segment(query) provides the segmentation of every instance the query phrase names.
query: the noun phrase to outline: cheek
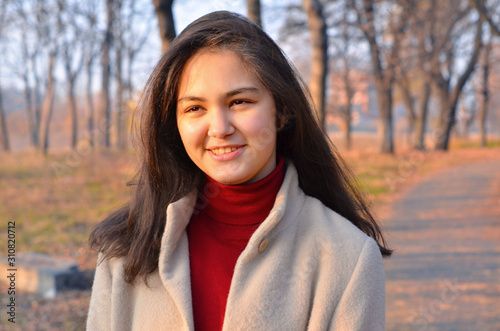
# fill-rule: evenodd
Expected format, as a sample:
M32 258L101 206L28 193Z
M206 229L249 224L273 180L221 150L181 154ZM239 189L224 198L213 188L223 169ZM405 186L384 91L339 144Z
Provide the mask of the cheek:
M203 147L205 136L203 129L200 125L196 125L196 123L189 122L180 120L182 121L178 121L178 128L181 139L186 150L188 154L192 154L196 149Z
M267 116L263 116L261 117L257 117L251 120L249 120L245 123L245 127L249 136L250 134L254 142L256 149L260 151L274 148L276 144L276 131L275 122L274 118Z

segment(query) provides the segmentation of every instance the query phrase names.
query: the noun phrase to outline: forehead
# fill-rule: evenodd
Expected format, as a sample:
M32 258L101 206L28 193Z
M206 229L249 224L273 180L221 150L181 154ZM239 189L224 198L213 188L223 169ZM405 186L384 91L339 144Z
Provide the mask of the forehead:
M193 89L200 90L198 89L208 90L218 88L234 88L234 84L248 84L257 85L262 88L260 81L254 71L250 69L251 67L240 55L233 51L224 49L208 49L199 51L188 60L183 68L179 81L179 96L186 92Z

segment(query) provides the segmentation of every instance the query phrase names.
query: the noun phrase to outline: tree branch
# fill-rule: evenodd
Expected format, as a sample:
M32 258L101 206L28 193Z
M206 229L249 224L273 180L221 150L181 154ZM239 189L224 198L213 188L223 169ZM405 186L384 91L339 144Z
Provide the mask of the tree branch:
M498 36L500 36L500 27L495 24L492 19L488 14L488 11L485 5L484 0L468 0L469 4L478 12L481 18L481 20L488 23L491 29L492 33Z

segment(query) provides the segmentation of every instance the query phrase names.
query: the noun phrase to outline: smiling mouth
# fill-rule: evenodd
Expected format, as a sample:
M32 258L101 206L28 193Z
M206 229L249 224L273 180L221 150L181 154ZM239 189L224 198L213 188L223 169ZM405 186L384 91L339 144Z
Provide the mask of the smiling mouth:
M219 148L211 149L212 153L216 155L222 155L236 151L239 148L237 147L226 147L224 148Z

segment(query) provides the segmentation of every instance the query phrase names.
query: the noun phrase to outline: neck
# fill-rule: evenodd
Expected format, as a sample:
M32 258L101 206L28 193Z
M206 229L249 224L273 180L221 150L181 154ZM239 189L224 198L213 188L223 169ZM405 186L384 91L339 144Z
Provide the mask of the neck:
M227 185L219 183L207 176L204 186L198 197L198 210L203 213L212 220L217 222L236 225L242 225L259 224L266 218L273 206L278 191L283 181L284 175L284 160L279 158L277 165L273 171L263 179L253 183L242 185Z

